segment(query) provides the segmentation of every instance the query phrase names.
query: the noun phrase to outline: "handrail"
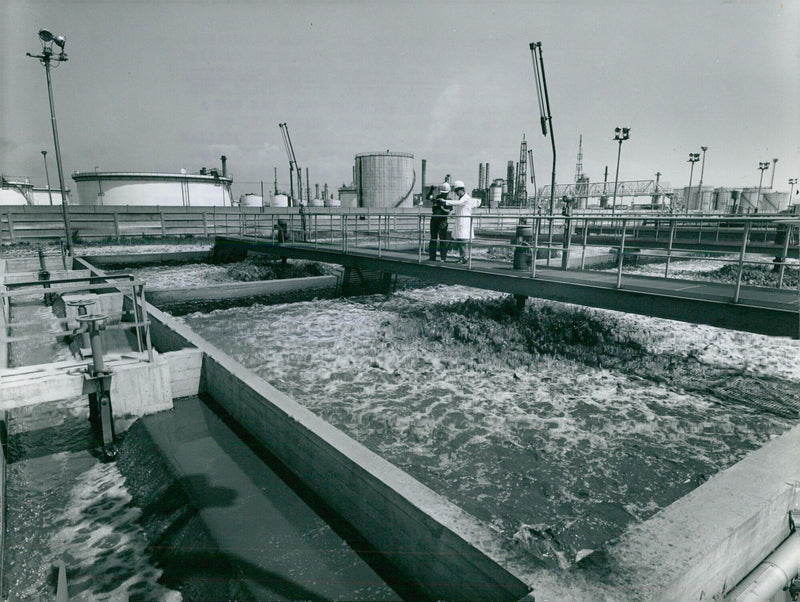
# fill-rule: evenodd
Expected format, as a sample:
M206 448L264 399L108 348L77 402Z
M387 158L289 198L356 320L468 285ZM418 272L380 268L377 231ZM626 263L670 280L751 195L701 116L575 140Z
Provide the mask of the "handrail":
M780 273L777 287L782 288L789 252L800 255L800 247L794 244L800 229L800 217L769 216L683 215L649 212L607 214L578 211L563 215L539 214L523 210L510 214L475 211L469 218L477 230L477 236L466 242L467 269L472 269L475 261L482 261L480 249L503 247L513 251L524 248L531 252L530 242L534 242L533 257L541 250L546 251L546 266L553 254L575 245L581 245L580 269L585 269L586 249L594 247L610 248L616 257L617 287L622 287L627 257L651 257L665 262L663 277L669 278L671 264L677 259L685 259L701 252L704 260L738 265L736 281L733 287L732 302L738 303L745 265L771 266ZM420 263L427 255L425 247L428 243L431 213L429 208L418 207L413 211L369 210L344 214L325 208L314 208L306 241L319 251L332 245L347 254L371 248L381 257L391 251L412 252ZM511 238L522 217L534 230L536 235L532 241L498 240ZM530 264L531 277L536 277L536 260ZM770 260L754 258L753 254L777 257ZM299 244L293 229L289 244ZM564 260L561 269L577 269ZM539 236L547 227L546 241ZM726 241L719 242L724 232ZM332 228L338 220L339 229Z
M149 362L154 361L144 292L145 282L137 279L131 274L97 276L93 275L62 279L13 282L6 282L0 289L0 302L6 300L10 303L13 297L27 297L36 293L31 287L42 287L47 294L77 292L84 292L112 288L118 290L124 297L129 296L119 288L130 286L131 310L113 313L106 317L117 317L133 316L133 321L104 325L104 330L126 330L135 329L138 352L147 352ZM0 344L36 340L58 339L73 335L76 331L38 333L13 336L6 334L12 329L33 324L29 322L20 322L8 321L0 334ZM62 326L70 322L70 318L56 318L56 322ZM6 290L10 287L18 290Z

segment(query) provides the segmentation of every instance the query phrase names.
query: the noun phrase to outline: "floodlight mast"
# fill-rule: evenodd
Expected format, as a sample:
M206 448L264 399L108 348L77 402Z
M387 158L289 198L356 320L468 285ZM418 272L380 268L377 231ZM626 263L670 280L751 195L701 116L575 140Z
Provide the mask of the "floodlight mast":
M48 29L39 29L38 36L42 44L42 52L39 56L26 52L27 56L38 59L45 67L52 128L62 202L62 215L65 229L66 247L70 256L74 255L73 250L67 198L62 165L60 148L51 82L50 65L53 60L58 63L67 61L68 57L64 51L65 41L65 36L54 36ZM60 48L60 53L54 57L52 43Z

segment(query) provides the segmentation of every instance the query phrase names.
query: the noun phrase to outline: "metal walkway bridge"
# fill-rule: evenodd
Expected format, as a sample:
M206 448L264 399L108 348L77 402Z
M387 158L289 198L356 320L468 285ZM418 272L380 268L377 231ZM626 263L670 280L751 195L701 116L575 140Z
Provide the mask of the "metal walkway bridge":
M574 230L583 217L527 216L525 226L518 225L518 216L512 219L489 215L472 215L477 231L502 232L517 228L512 241L476 237L467 247L468 263L427 261L429 215L423 213L335 214L320 212L289 216L280 222L267 214L249 224L249 231L240 236L217 236L214 253L225 255L251 251L275 256L333 263L361 272L397 274L445 284L455 284L510 293L520 298L533 297L769 335L800 338L800 291L795 284L789 289L784 284L784 274L796 273L798 265L774 260L774 242L761 258L748 245L748 233L754 226L752 220L743 222L738 254L715 250L711 244L702 254L669 247L648 252L625 245L632 233L630 216L617 218L616 227L606 227L601 248L608 270L587 269L587 256L597 258L597 248L585 243ZM697 258L732 265L737 281L726 283L668 277L677 262ZM750 286L742 282L746 264L763 264L762 270L780 270L778 287ZM658 261L664 272L664 277L630 274L630 265L645 260ZM789 225L785 244L776 245L779 250L795 238L796 220ZM552 255L558 250L560 258L531 261L531 257ZM590 232L596 225L583 223L584 232Z

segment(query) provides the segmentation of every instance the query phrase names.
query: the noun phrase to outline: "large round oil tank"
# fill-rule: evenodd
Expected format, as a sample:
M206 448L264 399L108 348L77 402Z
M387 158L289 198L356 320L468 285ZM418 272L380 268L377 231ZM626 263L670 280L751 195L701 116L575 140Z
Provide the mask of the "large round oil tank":
M26 205L31 204L32 190L32 184L25 182L14 181L4 178L0 187L0 205Z
M489 190L489 205L491 208L495 208L499 206L502 199L503 185L495 181L491 186Z
M122 206L232 206L231 188L232 178L215 173L185 174L138 172L92 172L75 172L71 177L76 183L80 205Z
M239 201L239 205L245 207L261 207L263 204L263 200L261 196L253 193L247 193L240 196Z
M326 201L326 206L329 207L341 207L341 202L339 199L331 198Z
M288 195L282 194L277 194L273 196L270 206L275 207L288 207Z
M409 207L413 205L413 191L416 181L416 177L413 161L413 155L408 153L394 153L388 151L382 152L357 154L355 158L356 188L359 207L384 207L388 208Z
M324 206L324 202L322 199L316 198L315 199L311 199L309 202L309 206L314 207L322 207Z

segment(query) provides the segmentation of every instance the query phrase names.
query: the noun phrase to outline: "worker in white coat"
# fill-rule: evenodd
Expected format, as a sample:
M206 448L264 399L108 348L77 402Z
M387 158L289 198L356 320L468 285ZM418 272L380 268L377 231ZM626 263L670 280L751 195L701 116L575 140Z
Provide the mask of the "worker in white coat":
M455 208L452 215L455 217L452 232L454 243L458 248L460 257L459 263L467 263L466 253L468 244L474 236L474 231L472 215L472 210L481 204L481 199L474 199L467 194L463 181L455 181L453 185L453 189L458 198L457 200L446 200L445 203Z

